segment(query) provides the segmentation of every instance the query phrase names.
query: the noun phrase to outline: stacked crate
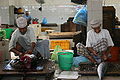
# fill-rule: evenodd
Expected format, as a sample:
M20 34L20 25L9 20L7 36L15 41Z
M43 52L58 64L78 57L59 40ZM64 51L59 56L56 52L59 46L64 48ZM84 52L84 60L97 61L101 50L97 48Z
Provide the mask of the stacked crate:
M60 45L62 49L66 50L70 50L70 40L51 40L50 43L50 49L55 49L56 44L57 45Z

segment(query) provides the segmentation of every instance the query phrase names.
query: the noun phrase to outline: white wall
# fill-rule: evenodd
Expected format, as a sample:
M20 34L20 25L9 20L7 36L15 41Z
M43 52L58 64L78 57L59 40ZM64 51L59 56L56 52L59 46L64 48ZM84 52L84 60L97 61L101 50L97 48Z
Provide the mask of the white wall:
M0 0L0 10L1 22L2 24L6 24L9 23L9 0Z
M68 4L66 5L71 4L72 4L71 1L72 0L43 0L45 1L45 5L54 5L65 4L63 5ZM19 6L28 5L26 6L31 5L29 6L34 5L40 5L34 0L14 0L15 1L15 5ZM12 1L14 1L12 0L10 0Z
M71 0L45 0L45 4L43 4L43 8L42 12L37 9L40 7L40 4L39 4L34 0L0 0L0 15L5 18L2 20L2 24L6 24L7 22L9 25L9 10L8 6L13 5L15 5L17 7L22 7L29 10L31 12L31 16L35 18L38 18L40 23L42 19L45 15L46 19L47 17L48 23L54 23L61 24L65 22L66 20L67 22L68 17L74 17L74 16L76 12L75 8L76 6L76 4L72 3L71 4ZM7 6L7 8L2 10L1 8L4 6ZM7 3L5 2L7 1Z
M31 12L32 17L40 18L39 19L40 23L42 19L44 16L47 18L48 23L56 23L60 24L66 21L67 21L68 17L74 17L74 16L76 12L75 8L73 7L75 6L67 5L56 5L58 6L54 5L43 5L42 10L43 11L40 11L38 10L40 6L22 6L27 9Z
M1 24L8 24L9 22L9 7L7 6L0 6L0 12L1 20Z
M9 4L9 0L0 0L0 6L8 6Z
M40 23L41 21L43 16L46 16L48 20L48 22L53 23L60 23L58 24L65 22L69 16L74 16L76 12L74 6L76 4L71 3L71 0L45 0L45 4L43 4L43 10L41 13L38 9L40 5L41 4L39 4L34 0L0 0L0 15L2 18L2 24L9 24L9 7L7 6L12 5L14 5L20 7L18 6L23 6L25 8L29 9L31 11L31 15L34 17L36 17L40 19ZM120 9L120 0L103 0L103 4L104 6L104 1L106 6L109 5L114 5L114 6L116 9L116 14L120 19L120 13L119 15ZM89 1L91 0L87 0ZM98 1L100 0L96 0Z
M120 4L120 0L102 0L107 4Z
M15 5L18 6L23 6L23 8L27 9L31 12L31 16L35 18L38 18L39 20L39 22L41 22L43 17L46 17L49 24L50 23L54 23L61 24L65 22L66 20L67 22L68 17L73 17L75 15L76 11L74 7L75 7L73 3L71 3L71 0L44 0L45 2L42 7L42 11L40 11L38 10L40 6L40 4L39 4L34 0L17 0L14 2L20 1L20 4Z

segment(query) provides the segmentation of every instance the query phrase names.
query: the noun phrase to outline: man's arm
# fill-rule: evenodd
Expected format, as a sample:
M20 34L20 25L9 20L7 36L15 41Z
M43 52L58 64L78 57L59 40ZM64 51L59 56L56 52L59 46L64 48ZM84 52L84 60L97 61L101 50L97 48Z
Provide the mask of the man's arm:
M23 53L14 48L13 47L10 51L10 52L14 52L15 54L20 56L24 54Z
M32 27L29 27L30 31L30 35L31 45L31 49L27 51L26 50L26 54L32 54L33 51L36 45L36 37L34 31Z
M89 31L87 34L86 45L87 49L92 53L95 55L97 55L97 51L95 51L92 47L91 43L93 42L93 38L92 31Z
M103 60L107 60L109 56L107 55L109 54L112 47L113 46L109 46L106 51L103 51L102 55L103 54L102 58Z
M32 42L32 46L31 50L33 51L36 45L36 43L34 42Z
M35 41L34 43L33 41L31 44L31 49L25 52L25 54L32 54L33 51L36 45Z
M91 47L87 47L88 50L96 56L97 56L97 51L96 51Z
M92 57L94 56L88 55L83 55L86 57L87 57L91 62L96 63L98 62ZM92 47L87 47L88 50L96 56L97 56L97 52L95 50L94 51Z
M20 50L16 48L15 47L16 39L17 33L16 35L17 31L18 30L15 30L12 35L9 43L9 52L14 52L15 54L21 56L19 55L23 55L23 53L17 50Z

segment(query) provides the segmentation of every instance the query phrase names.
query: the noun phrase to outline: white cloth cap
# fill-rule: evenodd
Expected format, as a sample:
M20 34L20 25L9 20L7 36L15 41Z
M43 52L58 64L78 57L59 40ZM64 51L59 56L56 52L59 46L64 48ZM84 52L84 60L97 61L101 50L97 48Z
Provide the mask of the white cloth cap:
M96 28L96 27L100 26L101 22L100 20L91 20L90 23L92 28Z
M23 17L19 17L16 21L17 25L19 28L23 28L27 26L27 22L26 18Z

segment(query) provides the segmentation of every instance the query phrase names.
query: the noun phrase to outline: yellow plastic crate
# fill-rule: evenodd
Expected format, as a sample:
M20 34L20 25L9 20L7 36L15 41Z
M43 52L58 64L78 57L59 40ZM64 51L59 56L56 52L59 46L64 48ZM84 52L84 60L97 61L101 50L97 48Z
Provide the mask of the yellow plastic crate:
M62 49L66 50L70 50L70 40L51 40L50 43L50 49L55 49L56 44L57 45L60 45Z

